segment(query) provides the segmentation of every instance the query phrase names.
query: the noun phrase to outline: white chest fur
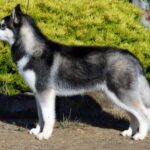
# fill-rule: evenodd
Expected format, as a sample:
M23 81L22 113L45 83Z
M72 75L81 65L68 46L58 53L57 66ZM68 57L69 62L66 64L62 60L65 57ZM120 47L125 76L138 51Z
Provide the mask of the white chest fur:
M25 56L23 57L18 61L17 65L19 72L23 77L29 86L33 91L34 93L36 91L35 84L36 80L36 76L34 71L30 69L31 70L27 69L29 70L24 70L25 65L26 66L30 59L29 56Z

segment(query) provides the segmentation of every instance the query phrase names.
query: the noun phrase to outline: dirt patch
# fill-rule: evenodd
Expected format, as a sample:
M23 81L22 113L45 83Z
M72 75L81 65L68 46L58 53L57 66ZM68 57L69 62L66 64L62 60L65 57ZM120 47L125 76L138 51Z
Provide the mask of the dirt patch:
M63 128L56 126L53 134L51 138L47 141L39 141L37 140L32 136L28 134L28 129L22 128L15 125L11 125L4 122L0 123L0 149L3 150L93 150L91 149L100 150L133 150L148 150L150 147L150 137L146 138L146 140L137 142L132 140L128 138L125 138L119 135L120 131L113 129L94 127L93 126L79 123L78 125L75 123L70 124L68 128Z
M28 134L29 128L31 128L37 119L34 111L29 109L27 111L24 108L17 113L12 109L14 111L9 111L5 109L5 114L3 111L1 115L0 128L0 150L93 150L130 150L134 149L139 150L148 150L150 147L150 135L143 141L134 141L128 138L120 137L120 131L126 129L129 123L127 120L126 114L124 112L120 112L120 110L112 105L108 105L104 102L99 102L104 106L103 110L97 101L92 100L88 97L71 97L73 98L63 100L59 99L57 101L57 116L58 120L56 124L52 137L47 141L39 141L34 138L34 136ZM5 99L7 102L7 108L10 108L9 105L14 106L18 99L17 95L13 101L14 97L7 97L7 101L3 95L3 100ZM24 100L24 96L19 96L19 100L18 107L23 103L19 102ZM34 99L30 96L31 103L33 108L35 108L34 103ZM5 103L3 103L3 107L5 107ZM26 107L28 107L25 102ZM28 96L25 97L28 98Z

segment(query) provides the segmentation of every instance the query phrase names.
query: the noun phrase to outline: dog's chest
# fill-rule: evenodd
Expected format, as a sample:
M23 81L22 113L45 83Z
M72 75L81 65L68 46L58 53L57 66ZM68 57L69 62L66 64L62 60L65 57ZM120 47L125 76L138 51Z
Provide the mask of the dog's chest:
M19 71L19 72L23 77L31 89L35 92L36 90L35 86L36 82L36 76L35 72L31 69L28 69L24 70L25 66L27 65L30 60L31 59L27 56L25 56L21 58L17 63L17 67Z

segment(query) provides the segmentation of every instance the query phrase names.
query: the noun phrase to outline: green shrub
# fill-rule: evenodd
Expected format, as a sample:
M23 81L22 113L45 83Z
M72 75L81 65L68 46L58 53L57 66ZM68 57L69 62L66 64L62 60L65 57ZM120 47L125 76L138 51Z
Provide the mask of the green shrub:
M140 17L143 12L138 8L127 1L129 0L77 0L73 1L69 0L30 0L28 11L29 14L34 17L38 25L45 34L51 39L55 41L63 43L69 45L107 45L115 47L118 47L130 50L133 53L140 59L144 66L147 78L150 79L150 29L144 28L140 21ZM28 90L28 88L25 84L22 79L18 74L15 66L12 61L10 57L10 49L8 45L5 47L1 41L0 46L0 92L11 94L15 94L24 91ZM21 2L22 9L26 12L27 0L4 0L0 2L0 18L7 15L11 12L15 5Z

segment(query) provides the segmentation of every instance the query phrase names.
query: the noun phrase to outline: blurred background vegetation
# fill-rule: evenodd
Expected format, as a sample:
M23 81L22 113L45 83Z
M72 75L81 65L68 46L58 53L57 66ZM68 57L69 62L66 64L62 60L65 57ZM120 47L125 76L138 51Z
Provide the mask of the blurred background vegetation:
M67 0L29 0L29 5L27 11L27 6L28 0L0 0L0 19L7 15L11 13L12 10L19 2L24 12L34 17L38 25L43 32L51 39L58 42L69 45L104 45L122 48L127 49L136 55L144 65L145 72L148 79L150 80L150 29L144 27L141 23L140 18L143 13L141 9L133 5L127 0L73 0L75 1ZM18 73L14 64L11 59L10 53L10 45L0 42L0 93L10 94L11 95L15 94L29 90L27 86L22 79Z

